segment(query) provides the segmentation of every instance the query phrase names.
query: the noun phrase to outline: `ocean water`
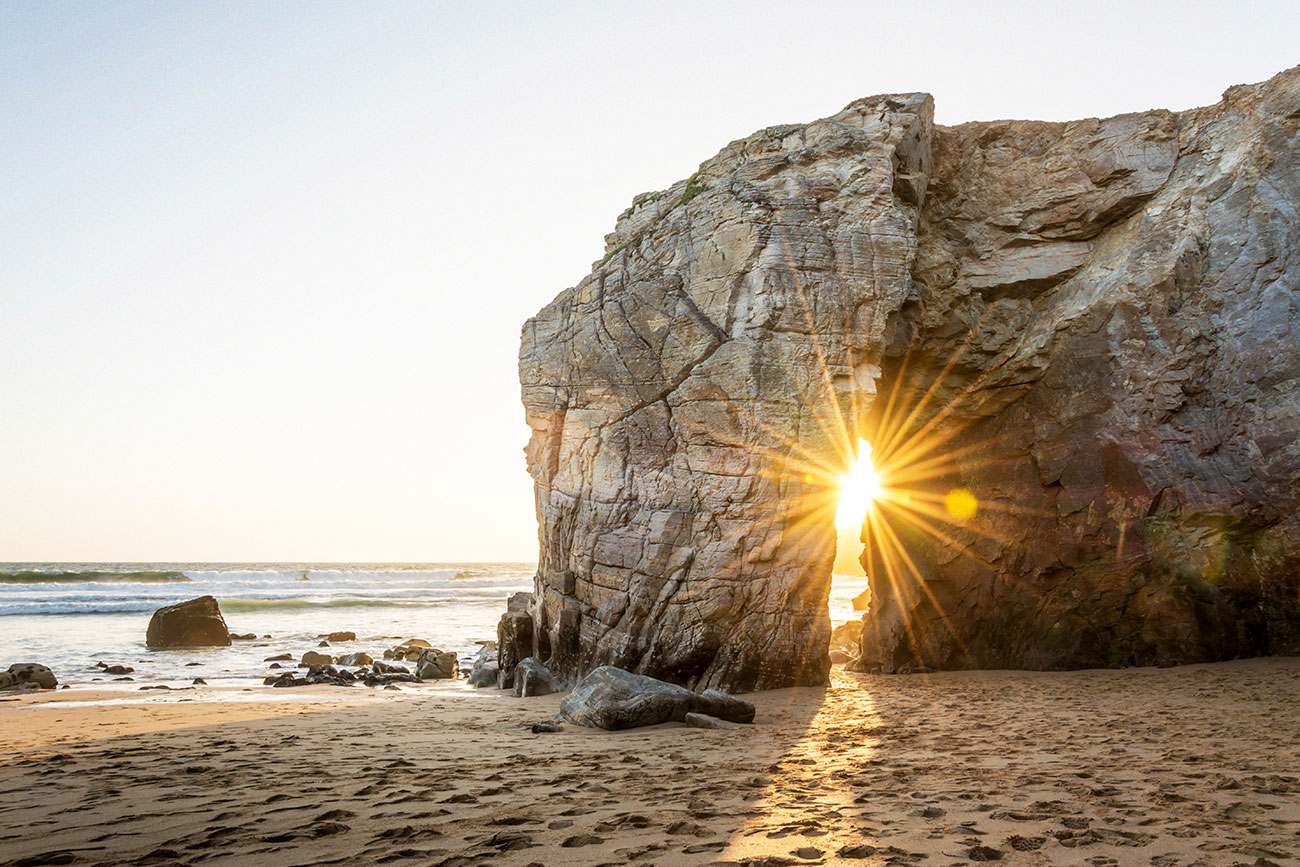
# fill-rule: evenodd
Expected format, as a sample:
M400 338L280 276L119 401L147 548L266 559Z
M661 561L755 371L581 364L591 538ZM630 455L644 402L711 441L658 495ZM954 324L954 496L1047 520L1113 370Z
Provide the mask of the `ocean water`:
M297 657L318 647L321 635L336 631L355 631L358 641L338 643L324 652L339 654L363 650L380 659L383 650L409 638L421 638L440 648L456 651L467 665L480 640L492 640L509 594L531 590L534 565L517 563L347 564L311 563L279 564L9 564L0 564L0 662L36 661L51 667L62 684L133 690L152 684L187 685L198 675L212 686L257 684L269 672L266 657L287 652ZM257 640L235 641L232 647L154 650L145 647L147 624L156 608L204 595L216 596L231 633L256 633ZM866 578L834 577L829 611L835 624L855 616L850 599L866 587ZM125 681L103 673L96 662L135 668Z

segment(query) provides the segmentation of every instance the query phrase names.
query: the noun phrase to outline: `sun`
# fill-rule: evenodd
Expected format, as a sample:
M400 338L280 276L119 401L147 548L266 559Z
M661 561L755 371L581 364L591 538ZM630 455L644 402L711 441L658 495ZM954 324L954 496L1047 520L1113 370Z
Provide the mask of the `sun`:
M865 517L873 502L881 496L883 492L881 481L871 461L871 445L865 440L859 440L858 459L851 472L840 479L841 493L835 521L836 526L855 529L861 528Z

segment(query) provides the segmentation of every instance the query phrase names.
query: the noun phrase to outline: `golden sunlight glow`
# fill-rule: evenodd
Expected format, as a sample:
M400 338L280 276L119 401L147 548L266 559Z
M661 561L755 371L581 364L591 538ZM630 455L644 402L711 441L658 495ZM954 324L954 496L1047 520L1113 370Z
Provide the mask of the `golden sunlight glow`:
M880 479L870 458L872 447L866 440L859 440L859 454L858 459L851 472L842 478L840 483L841 491L835 522L837 527L857 529L861 528L868 510L872 504L883 493Z

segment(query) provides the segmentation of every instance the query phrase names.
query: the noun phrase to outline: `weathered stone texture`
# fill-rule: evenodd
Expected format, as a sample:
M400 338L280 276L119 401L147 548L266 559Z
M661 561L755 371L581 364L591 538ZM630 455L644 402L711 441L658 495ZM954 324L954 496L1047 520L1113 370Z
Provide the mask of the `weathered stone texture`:
M913 534L908 546L924 581L886 582L880 548L864 554L874 591L863 657L888 671L962 667L1058 668L1192 662L1300 650L1296 579L1300 569L1300 231L1300 71L1291 70L1262 85L1231 88L1217 106L1175 114L1161 111L1064 124L982 123L937 130L933 177L920 227L916 291L902 317L913 355L905 373L898 359L887 359L885 381L911 395L930 385L941 365L956 357L933 404L952 408L942 424L950 451L972 448L932 490L964 485L985 504L976 520L946 528L951 543Z
M883 422L886 397L908 406L933 385L936 393L910 427L926 423L960 459L925 488L969 487L982 503L977 518L945 528L946 543L902 525L896 529L918 572L886 579L878 545L864 553L874 599L863 632L863 659L886 670L981 666L1053 667L1194 660L1295 648L1300 407L1298 152L1300 74L1292 70L1263 85L1232 88L1218 106L1181 113L1158 111L1071 123L999 122L935 128L926 94L869 97L812 124L771 128L729 145L686 181L636 199L607 240L607 257L525 325L519 363L541 542L528 648L501 646L502 659L536 654L567 680L605 664L701 688L753 689L825 682L834 492L827 473L847 464L846 443Z

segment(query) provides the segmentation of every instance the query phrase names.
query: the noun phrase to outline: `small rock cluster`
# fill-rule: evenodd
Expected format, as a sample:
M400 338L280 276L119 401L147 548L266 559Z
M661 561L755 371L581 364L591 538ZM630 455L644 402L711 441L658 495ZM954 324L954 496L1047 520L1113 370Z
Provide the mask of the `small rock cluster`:
M300 676L291 671L265 677L263 684L274 687L294 687L325 684L350 687L360 683L370 687L388 686L397 683L419 683L422 679L403 666L374 661L369 669L363 668L354 671L329 664L308 664L305 675Z

